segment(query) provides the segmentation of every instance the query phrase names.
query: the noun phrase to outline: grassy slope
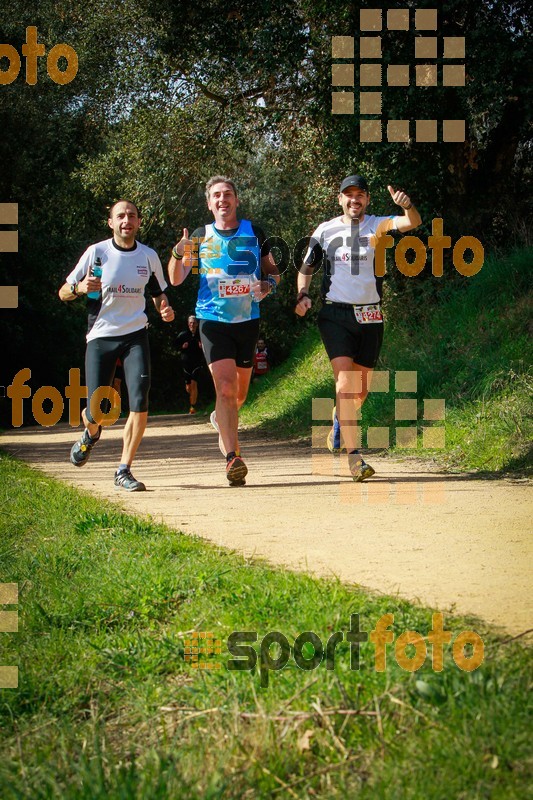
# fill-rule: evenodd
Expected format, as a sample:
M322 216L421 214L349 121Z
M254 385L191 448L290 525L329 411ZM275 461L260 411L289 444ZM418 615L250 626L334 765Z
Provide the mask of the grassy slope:
M409 629L425 633L430 629L430 611L390 597L374 597L334 581L319 580L250 562L194 538L119 513L111 506L81 494L0 454L0 582L15 581L19 586L20 633L2 635L1 664L19 664L20 682L18 690L0 690L0 796L3 800L53 798L90 800L172 798L362 798L366 800L398 798L525 798L532 782L527 761L529 746L527 703L530 655L517 642L504 644L475 621L446 618L444 625L456 634L469 626L484 636L486 660L478 670L469 674L459 671L447 653L443 673L432 672L429 660L416 674L400 670L389 645L386 674L374 671L373 645L363 645L361 671L350 671L347 644L338 645L334 670L300 671L292 660L283 671L271 674L269 688L260 690L258 673L228 671L223 647L221 671L195 672L183 661L184 637L191 631L211 630L224 641L232 630L257 630L260 640L270 630L281 630L291 642L300 631L314 630L324 643L333 631L347 630L350 613L361 613L361 628L369 631L384 612L394 613L394 635ZM354 717L331 712L334 708L362 712Z
M423 412L422 398L444 398L446 402L446 451L428 451L450 467L501 470L523 469L528 461L528 445L532 437L530 398L533 381L530 370L532 348L528 322L531 317L530 277L532 250L520 250L504 258L488 258L479 274L465 281L463 288L421 285L421 295L429 289L437 289L437 298L425 304L415 297L416 285L409 286L414 301L419 300L417 321L409 317L410 299L391 297L386 306L387 319L385 340L378 369L390 371L391 386L388 394L371 393L364 409L363 426L394 426L394 399L392 375L395 370L416 370L418 374L419 429ZM311 401L313 397L334 397L334 388L330 368L316 329L310 329L301 339L289 360L252 387L249 401L241 412L244 424L258 424L278 434L309 436L311 425ZM407 451L424 454L420 442L417 451ZM415 396L402 393L398 397Z

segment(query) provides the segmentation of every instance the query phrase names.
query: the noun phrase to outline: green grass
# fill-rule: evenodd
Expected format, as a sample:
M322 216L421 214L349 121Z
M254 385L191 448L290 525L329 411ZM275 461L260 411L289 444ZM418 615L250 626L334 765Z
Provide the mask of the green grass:
M530 674L530 653L516 641L505 641L475 620L445 618L445 626L455 634L467 627L478 632L485 641L485 662L471 674L457 669L447 648L443 672L433 673L429 658L416 674L399 669L389 644L386 673L375 672L373 644L361 645L361 670L351 670L347 643L338 644L334 671L321 664L312 673L298 669L292 658L283 670L271 673L268 688L261 688L259 672L229 671L227 647L222 647L221 670L195 671L184 660L184 641L192 631L211 631L224 642L234 630L256 631L260 641L270 630L282 631L291 644L299 633L311 629L325 642L333 631L347 631L350 614L360 613L361 627L369 632L384 613L394 613L394 636L410 628L425 635L431 627L431 611L391 597L375 597L334 580L318 580L253 562L162 526L121 514L115 508L56 482L0 454L0 582L18 582L20 632L2 635L1 665L19 665L19 689L0 689L0 798L114 799L191 798L420 798L527 798L532 783L527 703Z
M412 283L400 294L386 293L385 308L386 317L385 340L377 369L390 372L389 393L371 393L363 409L363 427L396 427L393 377L396 370L417 371L418 429L422 431L423 398L443 398L446 403L446 449L425 451L420 444L415 451L395 448L395 435L390 435L390 449L405 455L430 456L449 468L501 471L525 471L531 468L531 442L533 435L530 400L533 381L531 370L533 350L529 328L532 305L530 286L531 249L515 251L506 257L489 257L478 274L458 285L457 281ZM252 386L249 401L241 410L242 423L259 425L265 430L283 436L309 436L312 423L312 397L335 397L332 373L316 327L310 327L297 344L289 360ZM414 394L400 393L396 397L414 398ZM399 427L415 424L400 421Z

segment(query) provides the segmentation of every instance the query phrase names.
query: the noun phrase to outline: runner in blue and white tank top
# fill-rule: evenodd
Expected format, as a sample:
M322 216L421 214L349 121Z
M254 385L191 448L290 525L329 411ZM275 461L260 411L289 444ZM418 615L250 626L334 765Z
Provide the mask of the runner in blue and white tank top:
M265 238L260 228L253 226L249 220L241 220L236 231L218 231L214 224L210 224L193 232L193 240L199 241L198 256L200 264L199 273L200 277L196 311L197 318L233 324L259 318L259 304L255 302L251 288L252 284L261 279L261 249Z
M259 332L259 301L275 291L280 277L263 230L248 220L237 220L237 209L239 202L235 182L224 176L214 176L206 183L206 198L208 207L214 217L214 223L195 229L190 239L187 227L183 231L183 236L173 249L168 267L171 285L180 285L191 271L199 274L199 288L195 314L200 322L200 332L204 353L213 378L216 391L216 407L210 419L219 434L219 446L226 459L226 476L231 486L243 486L248 470L241 456L238 438L238 411L246 399L250 382L256 344Z

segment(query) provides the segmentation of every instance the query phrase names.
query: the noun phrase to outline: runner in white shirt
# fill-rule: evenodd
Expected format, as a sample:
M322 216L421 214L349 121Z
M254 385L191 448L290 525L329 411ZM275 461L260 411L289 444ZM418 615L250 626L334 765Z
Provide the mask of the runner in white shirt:
M308 292L313 272L323 264L322 297L323 305L318 317L319 330L333 368L336 387L336 408L338 416L334 410L334 426L328 438L328 447L333 452L340 451L340 427L348 454L349 467L354 480L359 482L374 475L374 469L364 461L358 449L360 445L356 419L368 393L372 373L378 359L383 337L383 318L381 310L381 279L376 277L374 267L374 252L377 239L391 229L404 233L416 227L421 223L420 215L405 193L387 186L393 201L405 210L402 216L379 217L366 214L370 199L367 182L360 175L350 175L342 181L338 198L343 214L318 226L312 235L309 247L298 275L296 313L302 316L312 307Z
M147 424L150 377L150 357L145 306L145 286L149 289L155 306L165 322L170 322L175 318L164 291L167 286L160 261L155 251L135 239L142 222L137 207L129 201L120 200L111 207L108 223L113 232L113 238L89 246L59 291L60 300L69 301L87 294L88 326L85 368L88 393L88 406L82 412L85 429L82 436L72 447L70 458L72 465L82 466L88 461L92 448L100 438L103 416L100 406L97 413L90 408L90 399L99 387L112 386L117 359L121 359L128 393L130 412L125 426L122 456L114 480L116 488L132 491L145 491L145 485L132 476L131 466ZM93 273L96 268L101 270L101 278Z

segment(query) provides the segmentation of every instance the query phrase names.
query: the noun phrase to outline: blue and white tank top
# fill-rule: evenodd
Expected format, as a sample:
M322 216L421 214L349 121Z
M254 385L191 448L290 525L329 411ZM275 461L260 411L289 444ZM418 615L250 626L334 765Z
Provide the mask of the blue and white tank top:
M253 301L250 289L251 283L261 278L261 248L250 221L242 219L232 236L223 236L212 223L205 226L205 237L198 248L198 268L200 280L197 302L195 312L198 318L230 323L244 322L259 317L259 304Z

